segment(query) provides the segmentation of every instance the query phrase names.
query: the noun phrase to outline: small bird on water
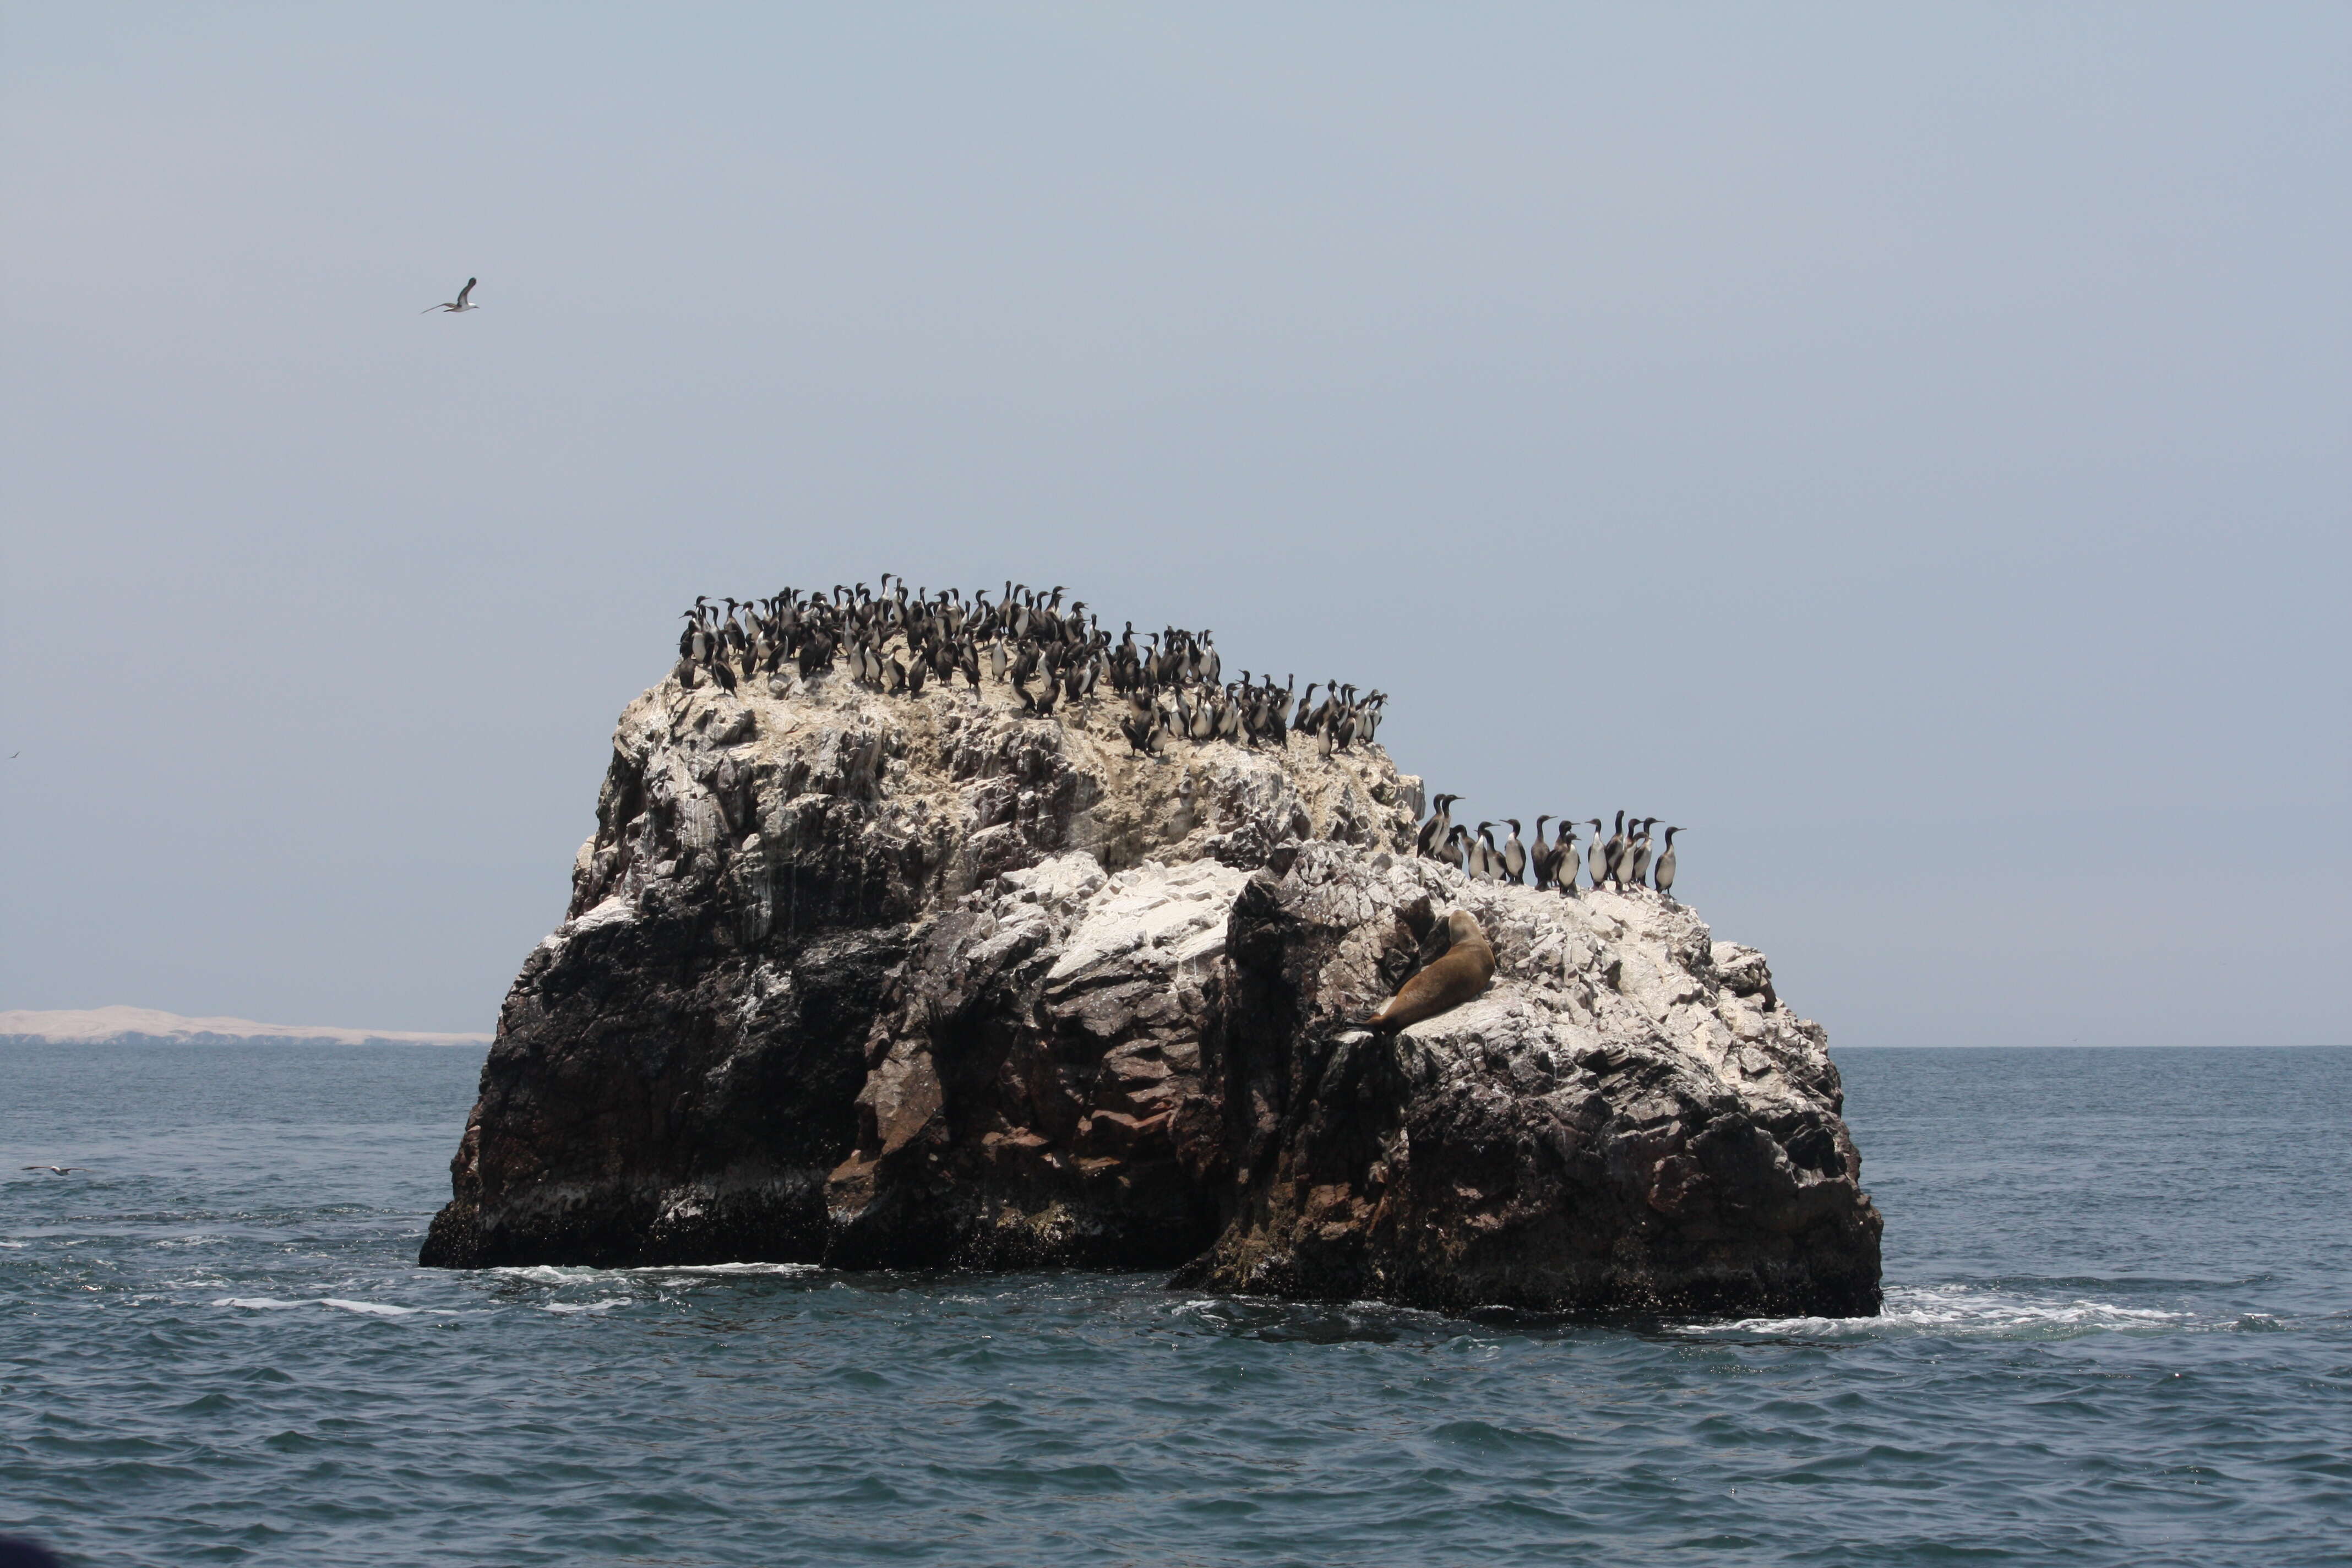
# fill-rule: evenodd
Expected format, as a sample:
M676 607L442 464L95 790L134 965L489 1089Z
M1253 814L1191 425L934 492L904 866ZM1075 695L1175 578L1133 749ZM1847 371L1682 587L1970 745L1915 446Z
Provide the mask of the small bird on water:
M469 278L466 284L458 292L456 300L426 308L422 313L432 313L436 311L459 312L480 308L468 302L470 294L478 283L478 279Z

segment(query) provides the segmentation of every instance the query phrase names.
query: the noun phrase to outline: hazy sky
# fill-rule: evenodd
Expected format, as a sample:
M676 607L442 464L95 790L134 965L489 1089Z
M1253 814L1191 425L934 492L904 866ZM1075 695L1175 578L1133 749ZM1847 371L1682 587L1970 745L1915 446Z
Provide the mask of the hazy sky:
M560 918L620 707L665 671L687 601L903 573L928 585L1063 582L1113 620L1213 626L1229 665L1386 688L1391 750L1475 817L1637 810L1685 825L1681 889L1723 937L1755 943L1834 1044L2340 1043L2351 927L2352 6L1958 6L500 7L16 5L5 7L5 685L0 1007L141 1006L398 1029L486 1029L523 954ZM478 312L420 316L477 274Z

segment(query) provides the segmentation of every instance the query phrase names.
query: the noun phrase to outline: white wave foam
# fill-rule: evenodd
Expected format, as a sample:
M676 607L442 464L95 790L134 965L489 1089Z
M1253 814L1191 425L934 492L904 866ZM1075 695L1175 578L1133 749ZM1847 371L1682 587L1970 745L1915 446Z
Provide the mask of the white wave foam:
M626 1297L614 1297L583 1303L551 1302L543 1304L543 1310L552 1313L566 1314L594 1313L605 1311L618 1306L629 1304L633 1299Z
M233 1297L215 1300L212 1305L253 1310L288 1310L309 1306L323 1306L362 1315L394 1317L414 1315L433 1310L342 1299L322 1298L290 1300L264 1297Z
M586 1266L506 1266L489 1271L510 1278L530 1279L546 1283L579 1283L635 1277L763 1275L790 1276L821 1272L821 1265L786 1262L732 1262L698 1265L657 1265L612 1268L602 1268Z
M428 1310L343 1299L320 1299L319 1304L363 1315L390 1316L414 1315Z
M530 1279L553 1283L563 1283L593 1279L609 1271L583 1267L539 1266L509 1266L492 1268L489 1272L509 1278Z
M1799 1335L1814 1338L1872 1338L1906 1332L1966 1337L2067 1337L2084 1332L2148 1331L2187 1324L2191 1313L2129 1307L2082 1298L2067 1299L1954 1284L1887 1289L1882 1313L1876 1318L1803 1317L1747 1320L1705 1327L1706 1332Z
M821 1272L821 1265L803 1263L738 1262L701 1265L655 1266L617 1270L612 1272L631 1275L654 1275L675 1274L698 1275L763 1275L790 1276Z

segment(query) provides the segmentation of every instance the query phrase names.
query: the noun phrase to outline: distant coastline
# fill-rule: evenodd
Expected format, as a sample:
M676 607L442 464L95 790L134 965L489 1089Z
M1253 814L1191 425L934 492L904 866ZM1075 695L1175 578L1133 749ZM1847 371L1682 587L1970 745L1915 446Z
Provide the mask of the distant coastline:
M158 1010L119 1005L83 1010L0 1010L0 1044L230 1044L257 1041L351 1045L392 1044L450 1047L488 1045L493 1037L484 1034L378 1030L321 1026L282 1026L231 1017L189 1017Z

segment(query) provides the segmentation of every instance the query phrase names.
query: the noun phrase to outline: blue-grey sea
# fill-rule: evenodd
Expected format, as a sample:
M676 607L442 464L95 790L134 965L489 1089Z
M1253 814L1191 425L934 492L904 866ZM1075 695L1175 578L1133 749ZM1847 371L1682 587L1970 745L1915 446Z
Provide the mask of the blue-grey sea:
M89 1563L1229 1564L2047 1563L2125 1565L2352 1563L2352 1049L1842 1051L1851 1120L1888 1227L1883 1319L1595 1324L1197 1296L1137 1275L845 1275L792 1267L427 1272L413 1261L473 1093L479 1054L424 1048L0 1047L0 1525ZM16 1170L33 1161L90 1166L66 1178Z

